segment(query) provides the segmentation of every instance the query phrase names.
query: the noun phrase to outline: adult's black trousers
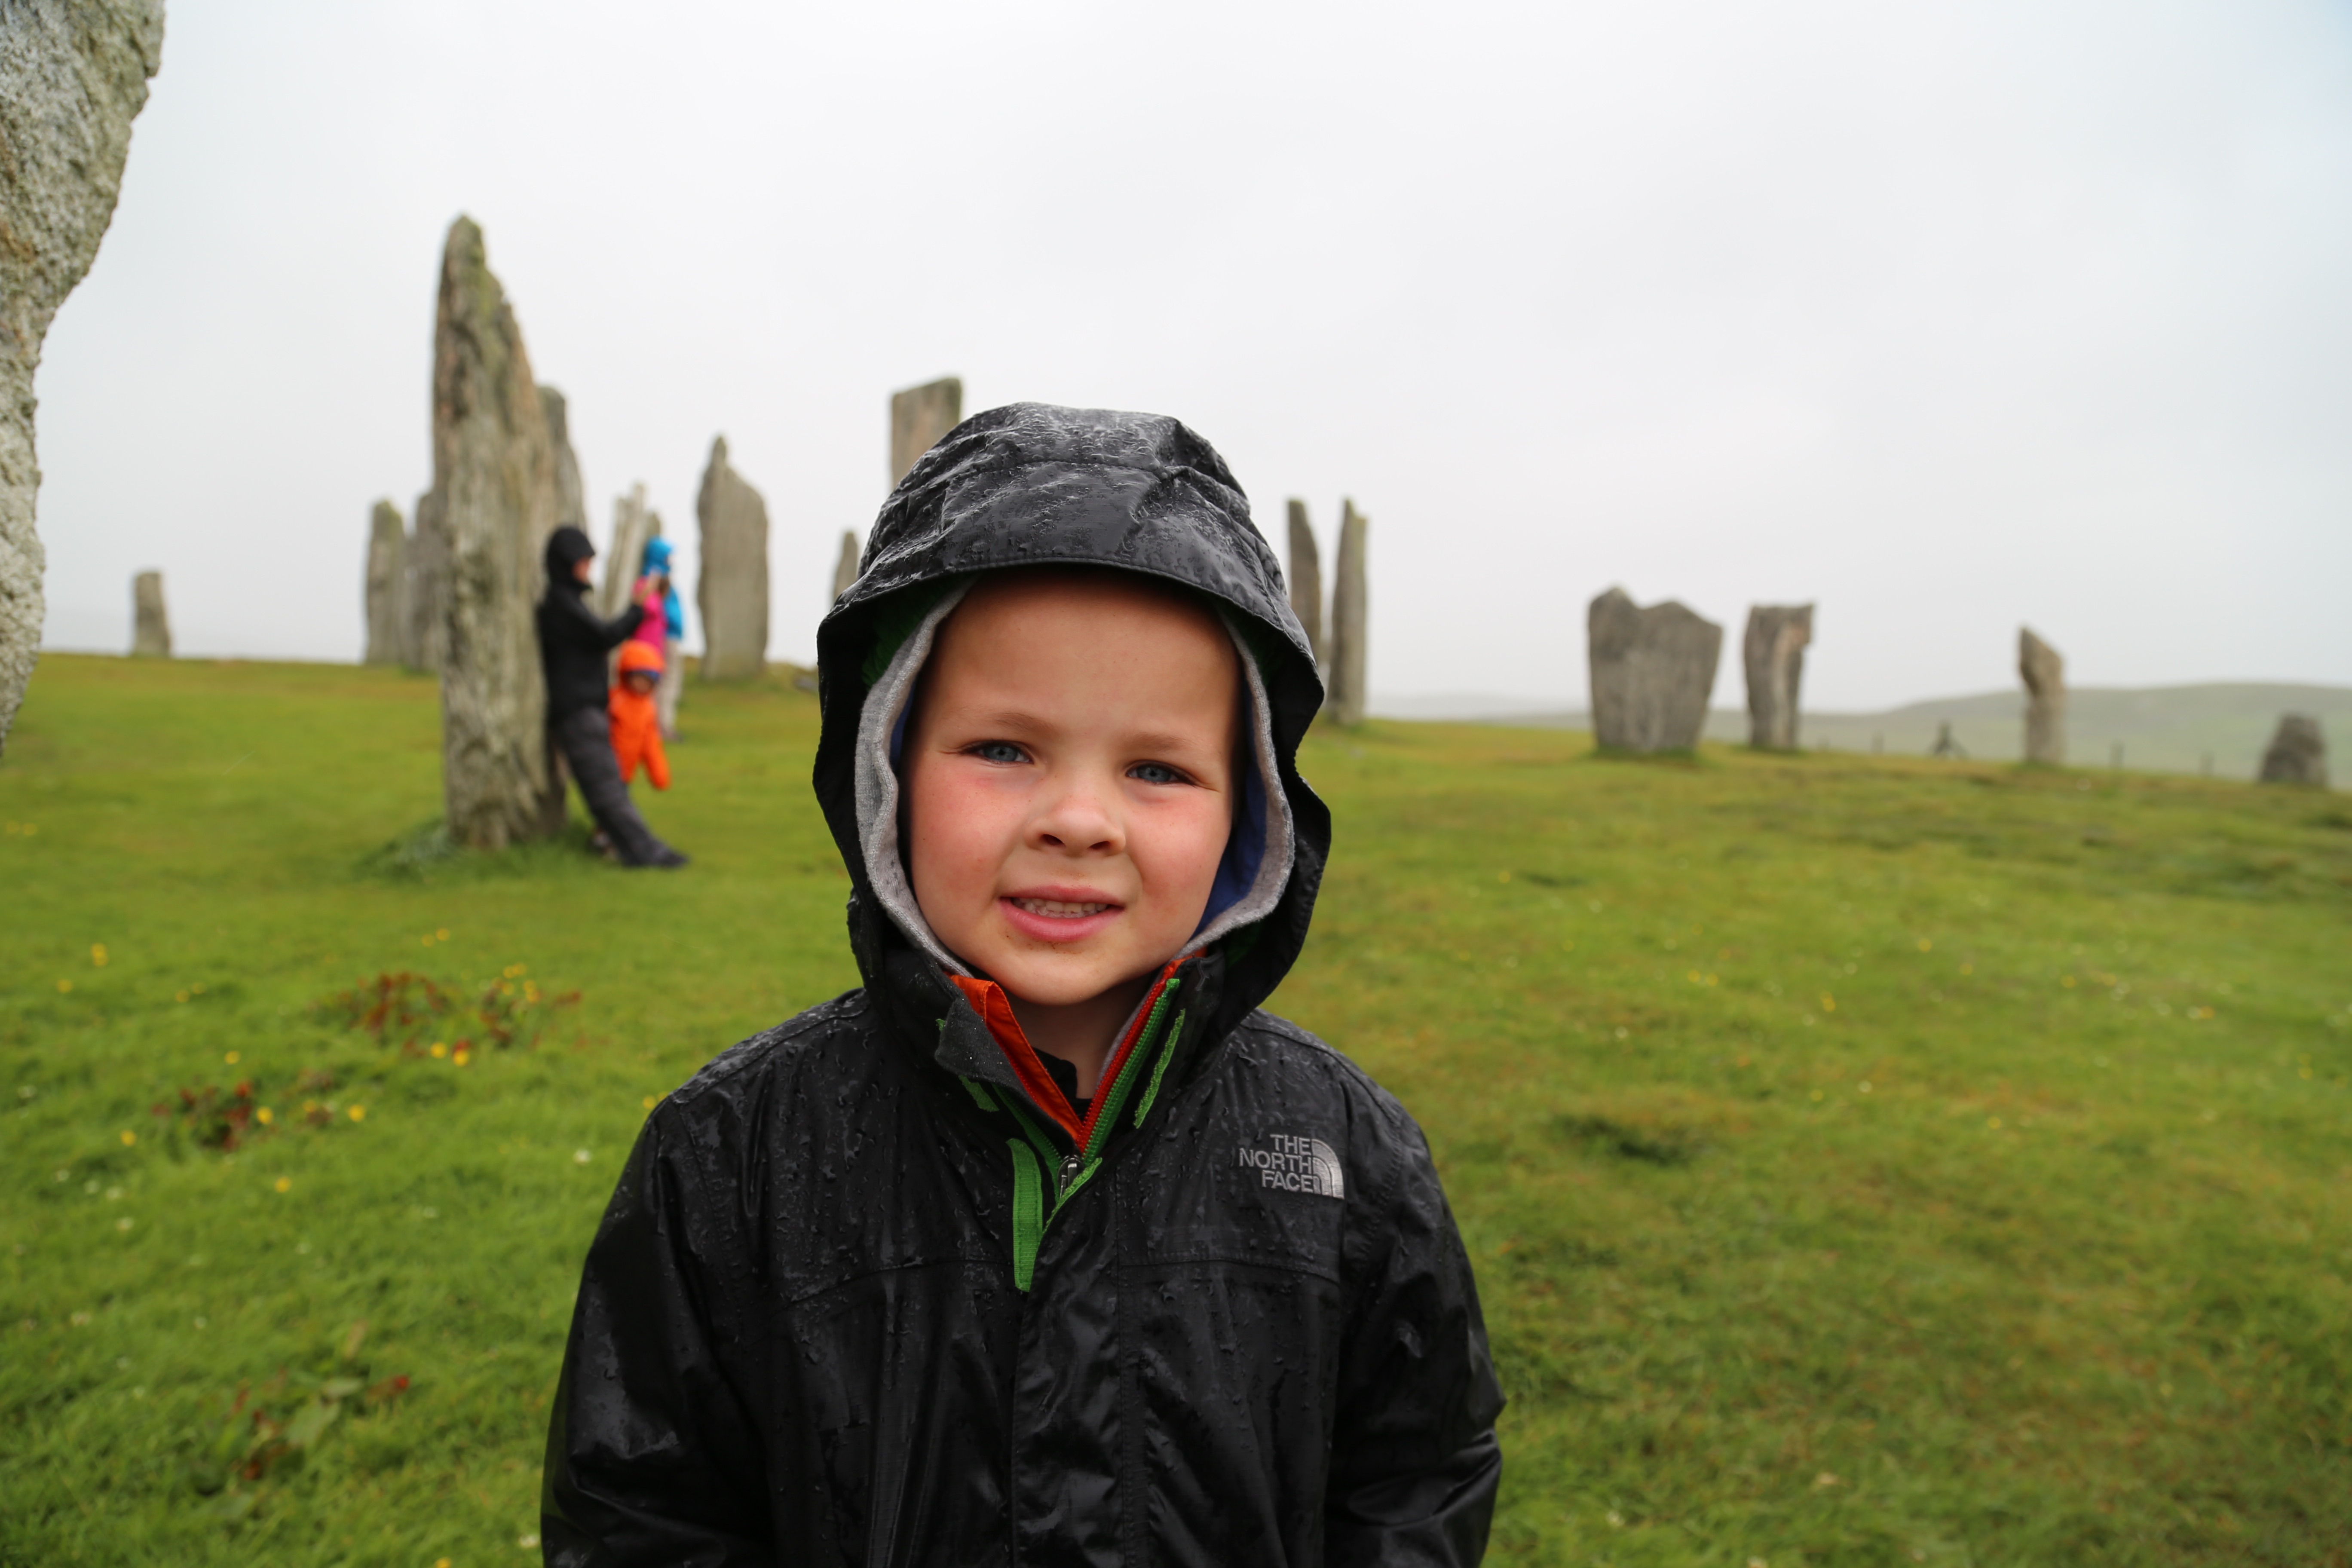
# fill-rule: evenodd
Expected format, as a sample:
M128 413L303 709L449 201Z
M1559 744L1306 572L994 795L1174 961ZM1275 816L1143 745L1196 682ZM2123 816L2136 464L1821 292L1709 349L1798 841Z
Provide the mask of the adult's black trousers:
M620 773L611 740L609 715L601 709L577 709L554 718L550 726L552 745L561 752L596 825L604 830L623 863L635 867L656 866L674 861L677 853L653 834L636 809Z

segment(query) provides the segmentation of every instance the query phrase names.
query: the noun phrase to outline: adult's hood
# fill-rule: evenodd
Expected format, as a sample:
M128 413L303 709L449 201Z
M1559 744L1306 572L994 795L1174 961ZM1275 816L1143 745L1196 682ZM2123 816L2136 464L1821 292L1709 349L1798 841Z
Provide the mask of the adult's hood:
M823 728L813 782L854 883L848 922L862 975L876 985L891 950L909 946L954 969L915 907L898 856L894 751L903 714L936 628L979 573L1014 567L1085 564L1133 571L1193 589L1217 605L1243 655L1255 739L1240 820L1193 950L1220 952L1226 971L1216 1007L1220 1036L1273 991L1303 946L1329 843L1328 812L1297 773L1296 749L1322 703L1321 682L1273 553L1251 520L1247 499L1218 453L1181 422L1159 416L1018 403L982 413L954 428L916 463L886 501L870 533L857 578L818 628Z
M559 527L548 537L544 551L545 566L551 584L562 586L578 586L575 573L576 563L593 558L596 552L586 533L577 526L567 524Z

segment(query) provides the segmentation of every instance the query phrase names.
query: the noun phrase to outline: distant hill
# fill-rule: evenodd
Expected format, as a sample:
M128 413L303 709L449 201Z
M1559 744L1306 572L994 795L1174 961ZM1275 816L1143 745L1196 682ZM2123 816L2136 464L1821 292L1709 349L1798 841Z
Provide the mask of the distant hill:
M2352 784L2352 687L2243 682L2138 689L2084 688L2071 693L2068 726L2069 761L2082 766L2109 765L2118 744L2127 769L2194 773L2210 767L2216 776L2251 778L2283 712L2315 715L2332 743L2331 780ZM2015 761L2021 753L2022 692L2012 689L1917 702L1875 713L1805 712L1800 736L1805 747L1923 754L1933 747L1939 723L1950 722L1954 737L1973 758ZM1383 717L1588 729L1589 715L1513 700L1465 694L1375 702L1373 710ZM1745 709L1716 709L1705 731L1709 740L1741 742L1748 735Z

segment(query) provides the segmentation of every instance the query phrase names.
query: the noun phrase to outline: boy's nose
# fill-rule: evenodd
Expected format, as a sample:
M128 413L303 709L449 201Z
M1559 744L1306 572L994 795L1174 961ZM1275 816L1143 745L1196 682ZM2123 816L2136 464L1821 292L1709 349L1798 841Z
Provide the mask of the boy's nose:
M1033 839L1039 847L1068 853L1117 854L1123 847L1123 834L1117 819L1094 789L1081 786L1058 791L1032 822Z

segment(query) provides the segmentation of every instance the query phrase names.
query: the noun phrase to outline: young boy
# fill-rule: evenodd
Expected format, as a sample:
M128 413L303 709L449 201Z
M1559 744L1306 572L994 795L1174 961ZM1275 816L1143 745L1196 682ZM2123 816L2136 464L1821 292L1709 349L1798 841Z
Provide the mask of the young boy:
M877 519L864 574L819 629L824 722L814 782L852 876L850 941L865 985L730 1050L650 1115L587 1259L549 1436L541 1532L550 1563L1457 1564L1481 1557L1499 1474L1496 1390L1470 1270L1420 1132L1398 1105L1335 1050L1259 1008L1301 950L1329 841L1329 816L1294 766L1322 692L1276 565L1221 458L1172 419L1019 405L967 420L914 466Z
M664 671L662 653L644 640L633 638L622 646L618 661L618 679L608 698L608 713L613 750L623 784L631 784L641 763L654 788L666 791L671 779L658 727L656 691Z

